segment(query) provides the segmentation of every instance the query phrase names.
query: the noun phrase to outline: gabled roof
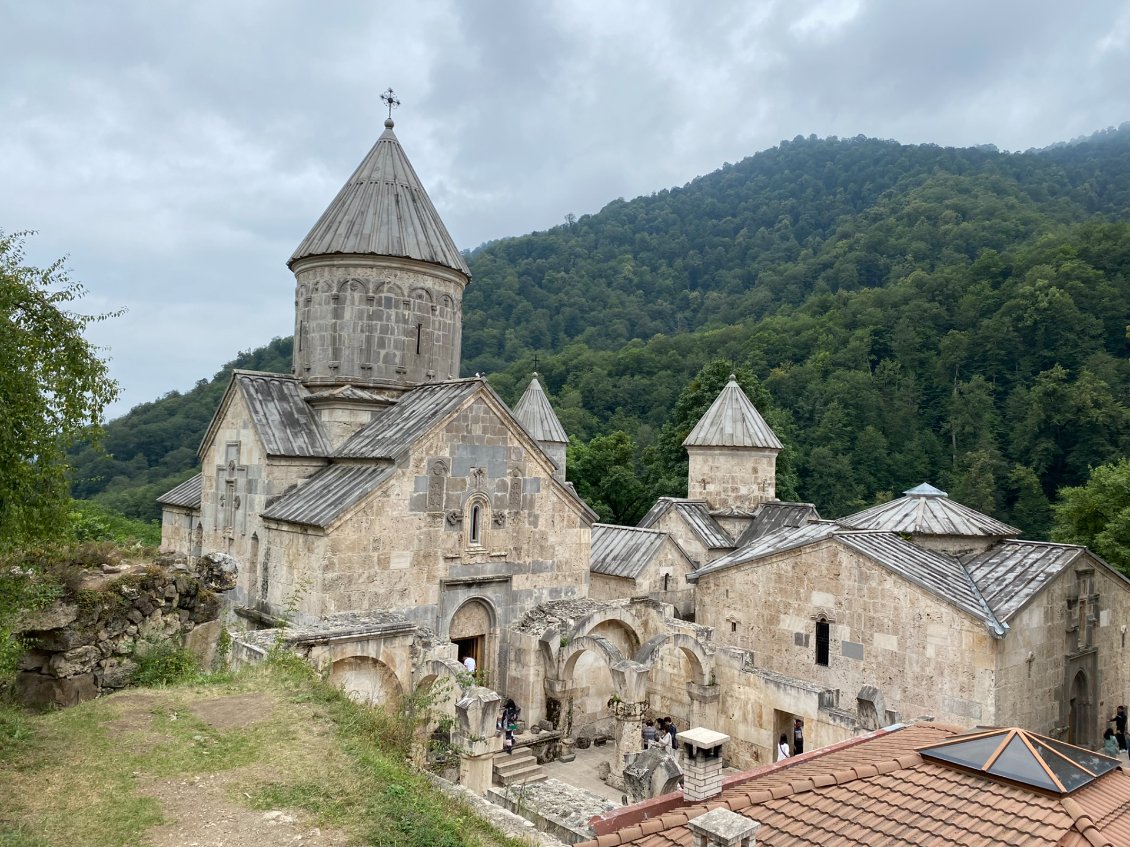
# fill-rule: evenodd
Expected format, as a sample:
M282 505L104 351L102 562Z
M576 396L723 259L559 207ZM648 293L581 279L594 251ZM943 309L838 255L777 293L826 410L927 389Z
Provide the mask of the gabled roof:
M157 502L163 505L194 509L199 509L201 504L203 473L198 473L157 498Z
M257 434L261 440L268 456L325 458L329 455L329 442L323 433L318 418L305 401L308 392L295 377L281 374L236 370L213 417L198 449L198 454L202 456L214 437L233 399L237 395L243 399Z
M516 418L533 437L540 442L568 443L568 436L552 408L538 380L538 375L535 373L524 393L515 406L513 411Z
M423 384L404 394L397 403L348 439L338 449L335 458L396 459L409 450L412 444L440 420L455 410L484 384L479 377Z
M639 522L638 527L647 529L654 526L667 511L674 509L683 519L707 549L728 549L733 547L733 540L725 530L721 527L710 513L708 504L704 501L698 501L681 498L661 497Z
M855 529L871 529L916 535L1007 538L1018 536L1018 529L949 499L946 493L926 484L903 492L906 496L839 519L836 523Z
M953 557L920 547L892 533L878 532L840 532L835 536L838 541L852 548L974 617L984 621L996 635L1003 636L1006 631L994 614L963 565Z
M332 465L319 471L291 492L284 494L261 513L262 518L325 528L329 526L353 506L393 475L395 468L391 466L352 465Z
M753 521L735 542L735 547L741 547L767 534L783 527L799 527L811 522L821 520L813 504L775 501L762 503L755 512Z
M603 524L593 524L590 557L590 570L595 573L635 579L659 552L668 540L677 547L677 543L664 531ZM687 562L694 568L688 557Z
M452 268L470 278L468 267L418 178L393 131L393 123L390 119L385 122L386 129L293 254L288 267L304 257L340 254L403 257Z
M722 794L703 803L678 802L662 797L617 810L598 819L594 827L602 835L580 847L615 847L629 843L641 847L690 847L694 837L687 824L714 808L726 808L762 824L755 837L759 845L867 847L892 844L927 844L933 847L997 847L1008 844L1029 847L1088 847L1126 844L1130 825L1130 775L1119 769L1110 770L1066 798L933 761L917 750L943 743L959 731L956 727L922 723L909 726L896 726L769 765L724 780ZM649 804L665 810L653 818L646 815Z
M966 567L977 586L999 619L1006 620L1019 610L1061 572L1086 553L1086 548L1073 545L1044 543L1019 540L1006 540L968 561Z
M731 373L729 381L712 405L694 427L683 443L684 447L700 446L715 447L739 447L781 449L782 445L772 430L737 383L735 376Z
M689 581L696 582L702 577L737 566L749 564L768 557L831 539L852 549L986 624L996 635L1003 635L1006 631L995 616L961 563L955 558L917 546L892 533L873 531L848 531L831 522L810 523L797 528L784 527L709 563L688 576Z

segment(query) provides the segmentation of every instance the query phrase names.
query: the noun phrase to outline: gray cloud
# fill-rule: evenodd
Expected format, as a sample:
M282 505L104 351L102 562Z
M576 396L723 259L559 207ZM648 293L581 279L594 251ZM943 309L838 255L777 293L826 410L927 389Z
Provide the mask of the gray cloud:
M1050 0L1007 0L1003 2L856 0L703 5L663 0L521 2L303 3L294 0L8 4L0 12L6 47L0 59L0 229L38 229L29 253L41 265L68 253L73 275L88 285L90 310L128 307L129 314L92 329L91 337L107 347L126 392L115 413L210 375L235 353L292 331L292 281L284 261L381 130L380 91L392 84L405 102L396 114L397 132L460 246L556 225L566 213L594 212L607 202L675 185L798 134L868 135L958 145L992 142L1009 149L1043 146L1129 119L1130 2L1110 0L1068 5Z

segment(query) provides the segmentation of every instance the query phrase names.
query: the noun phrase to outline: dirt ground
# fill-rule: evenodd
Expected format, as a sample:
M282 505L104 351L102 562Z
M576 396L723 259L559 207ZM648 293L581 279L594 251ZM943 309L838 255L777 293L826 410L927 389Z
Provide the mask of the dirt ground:
M253 766L184 778L158 779L141 772L135 773L139 792L157 800L167 823L147 831L147 841L155 847L267 847L271 845L301 845L305 847L346 847L350 842L344 833L313 825L302 811L282 809L259 811L237 801L241 793L248 802L252 797L240 789L271 777L271 768L260 765ZM185 695L178 691L176 699L161 693L145 692L116 695L112 700L118 716L104 726L135 751L148 747L161 737L153 728L155 712L185 707ZM250 726L269 717L275 704L267 694L238 694L222 696L198 695L187 703L189 714L217 730L231 730Z

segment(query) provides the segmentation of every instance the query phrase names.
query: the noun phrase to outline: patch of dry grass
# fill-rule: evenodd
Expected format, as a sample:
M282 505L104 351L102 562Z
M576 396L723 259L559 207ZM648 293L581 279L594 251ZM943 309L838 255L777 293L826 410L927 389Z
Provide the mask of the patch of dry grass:
M404 764L408 734L398 718L352 703L296 660L283 659L227 678L217 684L128 691L57 713L12 718L22 729L0 747L0 770L4 771L4 791L0 791L0 847L43 847L47 845L106 847L159 843L191 843L203 821L220 821L249 831L225 833L227 845L265 844L261 810L291 809L308 825L329 829L318 843L445 847L518 847L519 843L497 833L464 807L439 794ZM184 793L207 783L207 790L196 790L186 813Z

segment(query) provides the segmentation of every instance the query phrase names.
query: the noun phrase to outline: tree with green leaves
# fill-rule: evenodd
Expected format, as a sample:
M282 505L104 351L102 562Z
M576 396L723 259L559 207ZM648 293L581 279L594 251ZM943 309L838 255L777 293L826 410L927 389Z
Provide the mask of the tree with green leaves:
M1130 575L1130 459L1124 459L1094 468L1086 484L1081 486L1062 488L1059 493L1059 502L1054 506L1055 518L1052 535L1056 541L1086 545L1125 574Z
M61 535L67 530L68 495L66 452L75 441L100 423L104 408L118 395L118 385L109 377L106 363L82 333L89 325L112 315L83 315L69 310L68 305L82 297L83 287L70 279L61 260L41 269L25 264L24 234L0 234L0 436L0 549Z
M634 442L625 432L617 431L605 436L597 436L585 444L574 439L567 448L567 475L581 496L598 514L603 522L632 526L642 516L650 504L650 491L641 480L636 467Z

